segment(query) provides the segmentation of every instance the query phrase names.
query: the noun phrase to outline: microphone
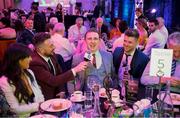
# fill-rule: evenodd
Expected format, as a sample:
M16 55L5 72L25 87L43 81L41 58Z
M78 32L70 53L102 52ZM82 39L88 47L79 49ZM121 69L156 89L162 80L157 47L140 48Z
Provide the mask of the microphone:
M92 56L91 53L92 52L87 51L84 55L84 61L91 61Z

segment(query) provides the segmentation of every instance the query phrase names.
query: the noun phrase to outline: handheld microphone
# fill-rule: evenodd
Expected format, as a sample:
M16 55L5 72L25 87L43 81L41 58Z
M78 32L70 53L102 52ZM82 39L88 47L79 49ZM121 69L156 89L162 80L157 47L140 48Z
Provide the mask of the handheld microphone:
M88 51L87 51L84 55L84 61L91 61L92 56L90 51L89 53Z

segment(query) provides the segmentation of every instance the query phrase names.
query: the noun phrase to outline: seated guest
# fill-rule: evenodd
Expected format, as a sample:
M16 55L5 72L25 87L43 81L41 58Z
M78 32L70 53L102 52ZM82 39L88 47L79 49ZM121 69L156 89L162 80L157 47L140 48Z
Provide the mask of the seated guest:
M31 48L31 47L34 48L33 43L33 39L35 32L33 30L33 20L29 19L27 19L24 24L25 28L24 29L21 33L18 39L17 40L18 43L22 43L22 44L26 45Z
M168 31L164 23L165 22L163 18L162 17L158 17L156 18L159 24L158 27L159 31L163 34L165 42L167 42L168 36Z
M167 82L169 80L171 84L172 88L171 86L171 91L173 92L180 93L180 75L179 71L180 67L180 32L176 32L172 34L168 37L167 44L168 49L172 49L173 51L173 57L171 73L171 77L162 77L161 79L161 83L163 84ZM159 77L150 76L149 74L150 70L150 64L149 62L145 69L141 79L141 83L144 85L157 85L159 82ZM157 95L156 93L155 97Z
M4 17L0 19L0 39L15 39L16 37L16 33L15 29L11 28L10 25L10 20L7 18Z
M76 54L84 52L88 49L87 45L85 40L81 40L77 42L79 43L78 44L76 50ZM106 51L106 46L103 40L100 38L99 50L100 48L101 50Z
M149 58L139 50L137 49L139 34L137 30L133 29L127 29L124 34L125 34L124 37L123 47L117 47L114 52L113 55L113 61L115 69L116 74L118 74L119 79L120 83L119 84L121 88L121 93L122 97L124 97L128 100L133 101L137 101L135 100L140 99L140 94L141 94L140 90L143 89L140 87L142 87L140 83L140 79L145 68L149 60ZM125 85L124 80L130 80L128 79L134 80L135 83L137 88L135 90L137 91L132 91L131 88L130 84L128 81L128 86L123 86ZM126 93L125 95L124 91L125 89ZM132 96L129 95L131 94Z
M109 36L108 26L107 28L107 26L103 24L103 18L100 17L96 19L96 26L95 27L99 34L100 38L102 37L102 34L106 34L107 38ZM105 39L107 40L109 39ZM104 40L104 39L103 38L103 40Z
M15 113L12 112L12 110L9 105L4 94L4 93L0 87L0 116L3 117L11 117L15 116Z
M58 21L57 17L51 17L49 21L49 23L53 24L54 25L58 23Z
M32 62L30 63L30 67L33 71L37 79L39 85L41 86L42 92L45 98L45 100L51 99L56 97L56 96L59 92L64 91L64 84L71 80L72 80L75 78L76 74L77 73L85 69L87 65L87 62L83 62L81 63L77 66L72 69L67 71L63 73L63 71L61 67L61 65L59 65L57 61L54 53L53 53L55 48L51 40L50 41L51 37L50 34L46 33L37 33L34 38L35 50L33 54L32 55Z
M8 104L9 104L11 109L19 116L17 117L28 117L30 113L35 112L37 112L39 107L39 103L43 102L44 101L44 97L36 81L36 79L33 72L29 69L29 64L32 59L30 55L31 51L25 46L21 44L12 44L10 46L5 53L3 61L3 75L0 79L0 87L3 91L7 100Z
M124 37L124 33L128 28L127 22L124 20L122 20L119 24L119 29L121 33L122 33L120 37L116 39L113 43L113 46L112 51L114 51L116 47L123 47Z
M104 78L108 75L108 76L113 77L114 68L113 67L112 57L111 53L101 50L100 49L100 38L98 32L94 29L90 29L85 35L85 39L84 39L87 46L87 50L83 50L85 51L79 54L75 55L74 54L73 61L73 65L77 65L78 64L84 60L84 56L86 52L87 51L91 53L90 55L92 55L91 61L88 64L88 68L80 73L78 73L77 83L78 82L81 84L75 89L85 90L87 89L87 85L86 81L85 81L88 76L95 75L97 76L101 85L102 88L103 86L103 82ZM114 81L114 83L117 83L115 80Z
M84 36L87 30L85 26L83 26L83 18L82 17L78 17L76 20L76 24L71 26L68 30L68 38L71 43L73 43L75 47L77 47L78 41L84 38Z
M163 34L162 34L158 28L159 23L158 22L156 19L152 19L151 21L150 19L148 25L149 29L150 33L151 33L147 41L147 43L144 50L143 49L143 53L147 55L149 58L151 55L151 49L154 48L159 48L163 49L165 47L166 41L164 38Z
M114 40L121 36L121 33L119 27L119 23L122 21L118 18L115 18L113 24L113 28L110 32L110 38L108 39L113 40Z
M47 23L45 29L45 31L49 33L51 35L53 35L53 32L54 24L50 23Z
M66 65L70 70L71 67L72 57L75 52L75 47L72 47L75 45L71 45L71 44L68 39L64 38L65 28L64 24L62 23L59 23L55 24L55 25L53 29L53 33L55 33L51 36L51 40L54 46L55 46L55 51L54 49L55 54L58 54L62 56Z
M138 43L140 47L141 45L140 49L143 50L145 48L148 37L148 34L145 28L147 27L147 21L144 19L137 19L136 22L137 29L139 33L140 37L139 35Z

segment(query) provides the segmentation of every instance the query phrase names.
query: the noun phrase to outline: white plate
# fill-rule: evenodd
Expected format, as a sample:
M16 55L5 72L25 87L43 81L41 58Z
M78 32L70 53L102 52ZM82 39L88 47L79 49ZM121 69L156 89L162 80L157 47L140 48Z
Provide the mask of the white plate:
M77 99L75 98L77 97L73 96L69 99L73 102L81 102L86 100L86 96L82 96L82 98L81 99Z
M64 99L52 99L48 100L42 103L40 106L42 110L50 112L57 112L66 110L72 106L72 105L71 101ZM53 106L54 103L61 103L62 104L62 108L58 109L54 109Z
M180 94L170 93L173 104L174 105L180 105ZM170 104L171 104L170 99L167 95L164 101L165 103ZM161 93L161 101L164 97L165 93ZM157 97L159 100L159 95Z
M58 118L56 116L48 114L38 114L40 115L35 115L28 118Z

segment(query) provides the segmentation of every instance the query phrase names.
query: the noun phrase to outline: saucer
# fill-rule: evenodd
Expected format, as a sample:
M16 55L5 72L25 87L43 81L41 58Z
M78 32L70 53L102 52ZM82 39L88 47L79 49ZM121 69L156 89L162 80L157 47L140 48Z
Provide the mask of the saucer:
M114 101L116 107L120 107L123 106L122 102L124 102L120 99L116 101Z
M73 96L69 99L73 102L82 102L86 100L86 96L82 96L82 98L80 99L78 99L74 96Z

